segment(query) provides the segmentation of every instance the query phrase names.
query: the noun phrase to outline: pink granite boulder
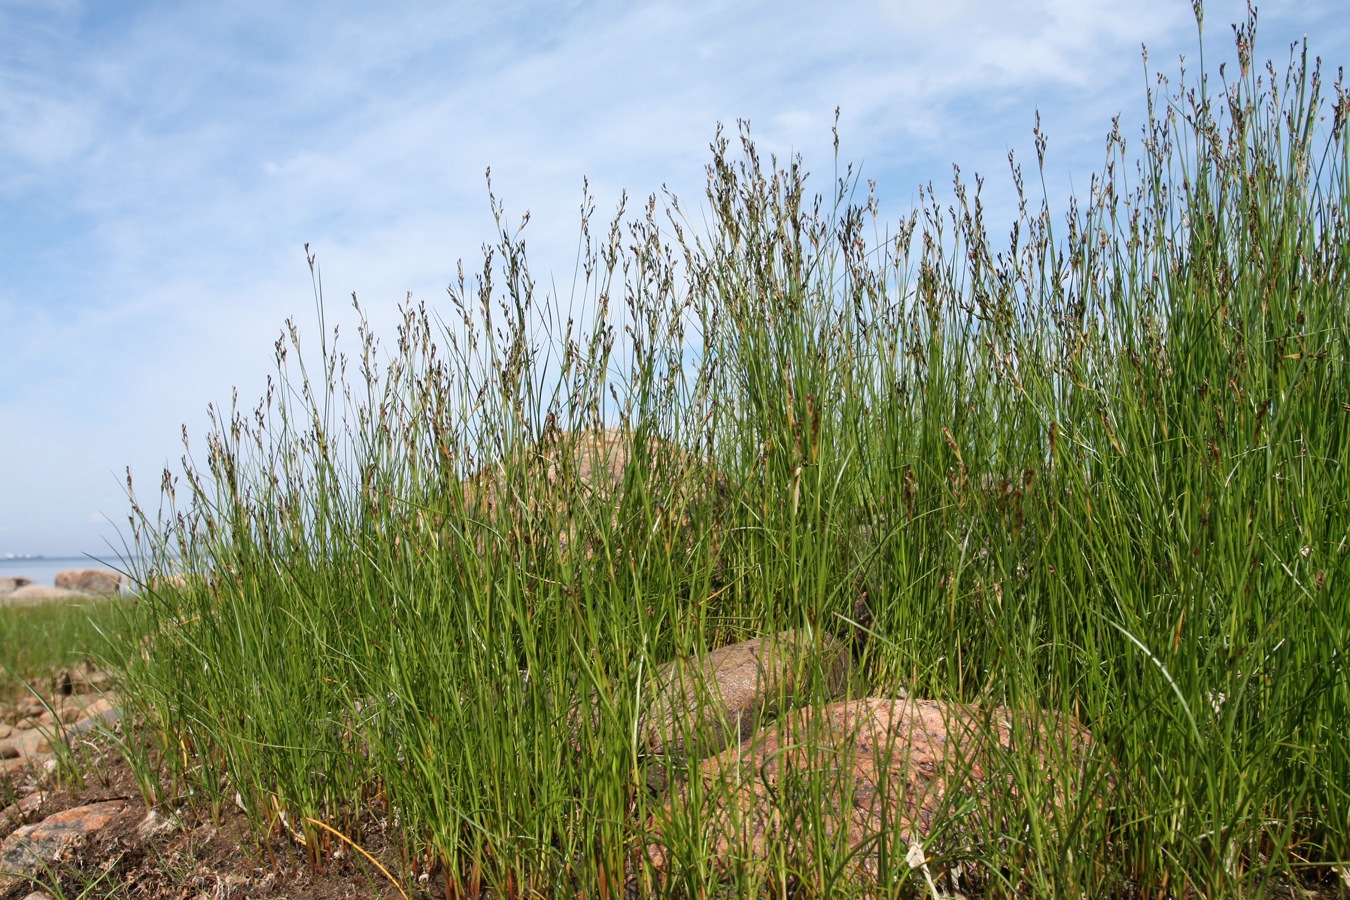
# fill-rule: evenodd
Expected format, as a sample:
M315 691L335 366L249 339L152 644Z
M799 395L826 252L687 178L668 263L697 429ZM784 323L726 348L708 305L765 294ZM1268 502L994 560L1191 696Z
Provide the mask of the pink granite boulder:
M18 589L33 584L32 580L28 578L20 576L8 576L6 577L0 577L0 596L7 595Z
M80 844L95 832L107 826L128 808L128 802L117 800L98 803L54 814L37 823L18 828L0 843L0 892L7 892L30 878L42 874L72 848Z
M791 630L725 646L696 658L680 658L661 666L649 688L651 709L638 723L648 759L647 782L652 788L665 788L672 768L714 754L749 737L777 715L810 700L808 676L816 665L824 676L826 700L843 697L853 665L849 646L828 634Z
M802 860L813 859L820 842L850 849L853 877L863 884L876 884L882 843L893 859L903 859L910 843L924 841L943 820L960 808L969 822L1021 789L1012 773L1034 771L1038 780L1027 793L1058 807L1077 797L1092 736L1080 724L1054 715L915 699L864 699L799 710L697 766L697 800L687 784L677 788L649 822L647 854L658 872L665 875L692 861L672 858L664 838L678 833L680 846L690 846L690 827L699 829L694 845L724 871L766 868L774 852ZM783 813L800 809L803 789L822 804L816 828Z
M7 594L0 594L0 603L15 605L33 604L53 601L78 599L85 596L81 592L48 585L30 584L19 588Z
M57 587L84 593L112 595L120 592L124 579L120 573L106 569L89 568L63 571L56 575L55 582Z

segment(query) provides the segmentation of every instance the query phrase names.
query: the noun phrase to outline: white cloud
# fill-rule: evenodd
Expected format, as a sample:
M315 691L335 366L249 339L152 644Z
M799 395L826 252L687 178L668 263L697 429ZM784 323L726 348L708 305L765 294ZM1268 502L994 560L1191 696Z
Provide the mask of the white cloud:
M764 156L802 152L818 190L832 177L832 110L841 105L842 161L862 161L893 218L906 211L918 181L947 182L953 160L1001 184L1009 148L1028 153L1034 111L1041 109L1050 139L1052 192L1085 184L1116 111L1139 120L1144 82L1138 45L1150 43L1154 68L1170 72L1195 35L1188 2L904 0L834 4L618 3L469 3L449 14L436 2L330 5L320 17L292 3L110 5L0 1L0 308L0 427L22 438L0 441L0 538L33 543L0 551L75 552L90 548L86 511L124 505L115 476L129 462L148 488L157 484L159 467L178 456L179 422L201 434L205 406L237 385L246 406L261 391L282 320L296 314L311 334L312 305L301 245L318 251L333 314L350 333L349 296L356 290L382 332L406 293L440 304L461 255L472 271L480 243L495 239L482 176L488 165L511 217L534 213L526 235L540 284L571 279L583 175L589 177L603 220L626 188L636 201L669 183L696 222L714 125L749 117ZM1280 52L1291 36L1315 29L1323 55L1343 57L1350 41L1333 5L1284 2L1262 11L1263 47ZM1241 2L1211 3L1206 33L1225 53Z

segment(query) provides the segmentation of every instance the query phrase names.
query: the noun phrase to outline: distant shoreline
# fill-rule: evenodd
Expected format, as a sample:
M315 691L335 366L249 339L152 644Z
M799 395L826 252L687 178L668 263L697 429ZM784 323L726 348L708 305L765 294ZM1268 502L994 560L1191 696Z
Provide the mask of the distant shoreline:
M60 572L77 569L98 568L127 573L134 561L118 557L93 558L86 556L0 556L0 577L23 577L38 585L55 586L55 576Z

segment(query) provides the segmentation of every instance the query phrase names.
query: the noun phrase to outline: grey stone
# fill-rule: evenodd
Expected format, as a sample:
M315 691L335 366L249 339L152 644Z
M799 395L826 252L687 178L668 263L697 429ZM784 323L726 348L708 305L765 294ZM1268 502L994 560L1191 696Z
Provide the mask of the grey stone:
M174 814L164 815L151 808L137 827L137 834L144 840L154 839L181 829L183 824L180 818Z

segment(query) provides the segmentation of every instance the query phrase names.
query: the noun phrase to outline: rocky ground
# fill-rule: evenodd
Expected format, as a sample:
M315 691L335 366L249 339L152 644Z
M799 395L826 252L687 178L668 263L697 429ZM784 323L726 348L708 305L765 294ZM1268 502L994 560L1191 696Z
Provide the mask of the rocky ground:
M816 747L816 762L834 767L859 790L854 798L822 808L822 826L831 835L841 828L863 837L885 827L886 815L875 802L882 782L901 787L905 807L892 810L908 835L924 833L949 801L978 791L965 775L954 781L950 762L963 754L983 758L1012 747L1011 714L900 696L891 698L845 699L851 655L843 641L788 631L720 648L696 661L668 663L655 676L651 713L639 723L649 767L649 786L664 796L647 827L655 839L647 851L659 874L670 864L660 840L664 818L678 816L689 787L684 777L668 784L669 766L708 780L705 793L726 778L721 770L750 762L765 778L709 811L716 859L767 860L779 839L771 811L785 741ZM238 897L396 897L402 893L373 866L343 846L321 869L310 865L302 849L280 832L262 846L250 836L242 814L228 804L215 818L158 787L160 801L151 812L121 749L136 740L99 673L83 669L59 673L47 698L24 698L5 711L0 754L7 755L8 780L0 795L10 805L0 813L0 874L0 900L41 900L25 893L45 885L48 895L215 900ZM793 674L815 654L829 678L831 703L803 706ZM359 837L365 851L391 868L402 868L376 809ZM1052 720L1044 746L1072 746L1085 753L1091 740L1085 729ZM686 745L676 724L693 715L704 721L699 743ZM865 881L876 876L874 853L860 847L855 861ZM733 806L749 812L758 824L747 836L734 826ZM445 896L438 879L428 878L414 894ZM992 786L1003 779L979 766L969 777ZM900 742L904 753L878 759L873 748ZM975 726L992 716L997 726L992 742ZM782 733L764 720L785 717L788 730Z
M243 814L230 803L214 813L158 784L158 802L151 810L123 750L137 739L100 672L84 668L60 672L39 693L0 703L0 900L63 900L67 898L209 900L240 898L409 898L445 897L440 877L425 877L406 894L357 852L334 839L334 852L319 866L311 865L303 848L280 831L261 842L252 837ZM703 758L692 771L711 778L723 767L749 760L764 777L710 812L715 826L731 804L754 808L765 802L785 755L784 736L813 722L825 729L809 733L859 790L850 807L823 810L824 827L831 832L849 818L855 834L874 832L878 813L869 802L883 781L902 786L904 827L920 834L944 803L1004 788L992 762L1013 748L1011 725L1019 714L903 697L851 699L784 712L786 731L766 727L752 734L717 733L715 746L680 746L667 732L672 707L692 703L703 709L709 684L738 722L761 705L768 684L773 695L791 695L783 683L791 656L809 651L796 633L786 632L718 650L679 677L669 668L657 680L678 685L663 692L642 729L652 759L670 761L693 754ZM1075 723L1049 718L1022 733L1041 735L1015 752L1039 753L1049 747L1076 748L1070 757L1091 751L1091 735ZM376 808L362 825L361 848L390 869L402 870L401 849L389 832L383 812ZM741 859L763 859L774 836L758 828L746 837L720 832L713 854L735 853ZM1308 898L1339 895L1335 884L1287 884L1271 896ZM959 782L950 780L949 759L974 752L982 762ZM960 897L974 886L939 872L939 896ZM899 740L905 743L904 759L878 758L869 749ZM668 787L667 804L680 804L685 791L675 783ZM659 841L647 851L659 871L665 862ZM856 860L864 875L873 869L869 855L861 851ZM834 659L842 649L828 642L820 649ZM974 723L992 721L996 729L973 730ZM1047 755L1045 765L1064 758L1063 752ZM649 831L659 839L659 822Z
M66 898L117 898L121 900L229 900L233 898L398 898L401 893L357 854L339 849L320 871L309 865L300 848L279 836L262 846L250 837L243 814L229 806L215 820L184 802L171 801L149 812L133 772L117 744L125 738L116 703L97 673L84 670L60 673L49 695L0 705L0 900L62 900ZM399 852L376 830L363 838L367 851L386 863L397 858Z

